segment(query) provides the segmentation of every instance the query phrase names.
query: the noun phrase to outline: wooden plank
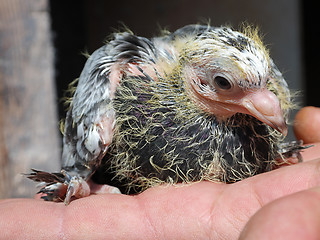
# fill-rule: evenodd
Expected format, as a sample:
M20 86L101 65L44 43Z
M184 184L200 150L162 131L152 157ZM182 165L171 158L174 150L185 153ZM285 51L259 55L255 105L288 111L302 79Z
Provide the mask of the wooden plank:
M54 78L53 67L53 51L50 32L50 23L47 0L1 0L0 5L0 79L1 86L0 91L0 134L0 181L4 184L0 185L1 197L21 197L32 196L36 191L34 184L24 178L21 173L29 172L31 167L47 170L59 170L59 142L58 123L56 115Z

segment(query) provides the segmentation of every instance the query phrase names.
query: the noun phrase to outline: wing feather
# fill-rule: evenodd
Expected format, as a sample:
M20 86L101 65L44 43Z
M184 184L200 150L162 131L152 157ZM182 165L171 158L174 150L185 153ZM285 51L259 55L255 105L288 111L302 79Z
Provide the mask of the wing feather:
M153 62L156 57L156 51L154 45L150 40L127 33L117 33L114 39L94 52L87 61L81 74L68 112L66 117L63 144L64 143L62 158L62 168L71 173L77 174L86 179L96 170L107 150L108 146L112 140L115 115L112 105L112 98L117 87L129 63L148 63Z

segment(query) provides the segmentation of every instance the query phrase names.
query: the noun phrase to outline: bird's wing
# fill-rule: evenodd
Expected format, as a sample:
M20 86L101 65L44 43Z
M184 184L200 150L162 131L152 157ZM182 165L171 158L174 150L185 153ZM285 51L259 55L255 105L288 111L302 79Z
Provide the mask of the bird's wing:
M112 105L112 98L121 79L126 73L128 68L134 66L138 69L141 64L150 64L154 63L156 56L156 51L152 42L148 39L136 36L130 33L117 33L112 41L95 51L88 59L78 81L78 85L75 92L66 117L64 132L62 162L62 168L66 170L70 173L74 172L82 177L87 178L93 173L99 164L112 140L113 132L113 128L115 121L115 114Z

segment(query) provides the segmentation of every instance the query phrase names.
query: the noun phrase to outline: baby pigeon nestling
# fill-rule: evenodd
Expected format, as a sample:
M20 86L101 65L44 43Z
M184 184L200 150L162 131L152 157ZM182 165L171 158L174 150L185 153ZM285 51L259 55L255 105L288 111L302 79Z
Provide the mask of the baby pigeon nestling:
M280 158L286 157L301 148L299 143L286 145L281 142L287 133L286 121L292 104L287 84L262 43L255 29L245 26L241 33L226 27L213 27L205 25L188 25L172 33L168 33L163 36L149 39L134 35L129 31L115 34L113 39L93 53L89 58L81 74L65 120L61 173L49 173L36 170L28 176L33 180L46 183L41 190L46 200L70 202L71 197L83 197L91 194L87 181L91 179L111 184L122 189L125 193L142 191L152 186L163 183L193 182L203 180L217 181L232 183L272 169Z

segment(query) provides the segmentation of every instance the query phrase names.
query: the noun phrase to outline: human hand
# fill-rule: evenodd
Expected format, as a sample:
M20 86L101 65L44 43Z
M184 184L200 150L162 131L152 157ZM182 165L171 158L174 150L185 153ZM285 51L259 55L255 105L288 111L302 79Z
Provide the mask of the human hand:
M253 239L306 239L311 240L320 238L320 208L319 204L320 196L320 188L318 183L317 186L310 184L309 188L283 197L275 200L264 206L250 219L243 231L240 238L248 240ZM294 126L294 132L298 139L303 139L306 144L320 141L320 133L319 129L320 125L320 109L313 107L305 107L297 114ZM311 148L304 153L304 161L315 158L319 156L319 144L313 148ZM315 160L315 174L319 174L319 160Z
M115 194L99 194L73 201L67 207L62 203L54 203L31 199L10 199L0 201L0 239L145 239L237 239L243 228L242 239L258 239L280 233L282 238L287 231L302 230L300 234L312 234L311 229L319 229L320 209L316 204L320 197L319 190L315 187L320 186L320 176L319 171L320 159L285 167L266 173L261 174L233 184L203 182L185 185L156 187L134 196ZM304 160L320 158L320 144L307 150L303 153ZM302 116L300 124L308 124L310 116ZM305 134L313 134L317 129L309 129L311 133L304 131ZM272 230L278 230L280 225L284 232ZM305 224L301 230L301 222ZM310 112L315 115L316 110ZM295 234L294 237L303 236ZM298 206L298 211L293 208ZM288 226L287 230L282 226ZM271 239L279 239L278 236Z

